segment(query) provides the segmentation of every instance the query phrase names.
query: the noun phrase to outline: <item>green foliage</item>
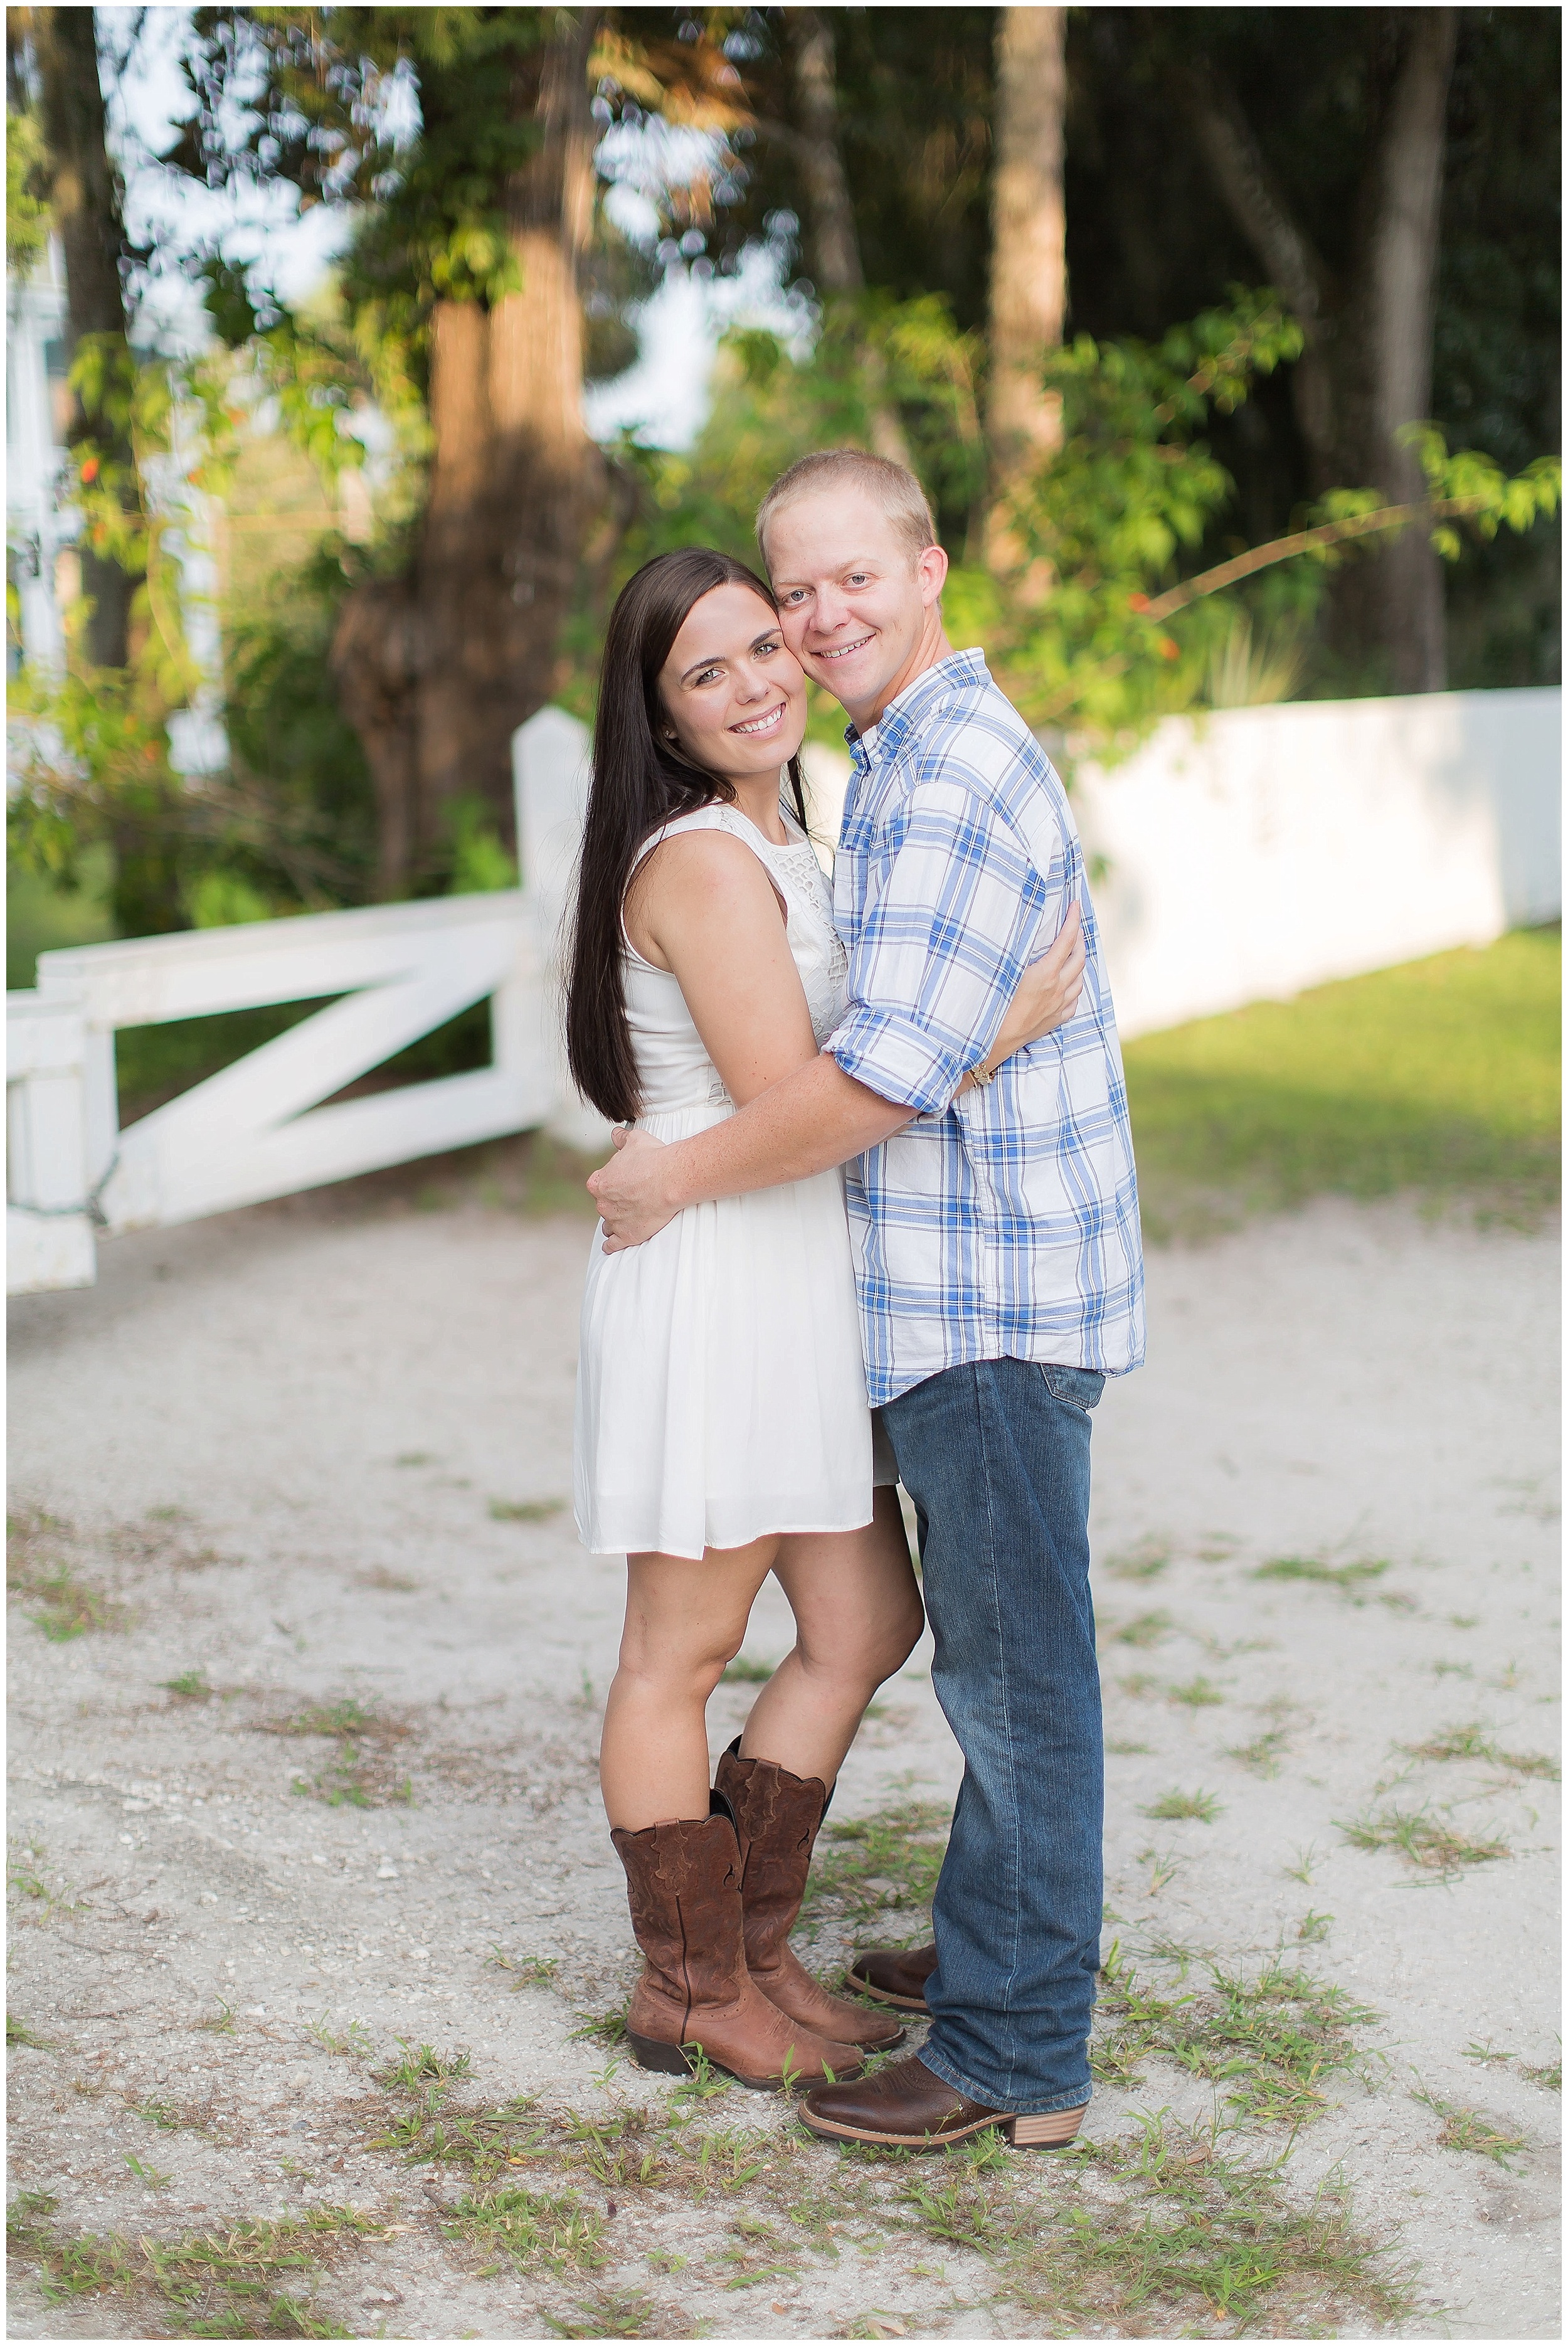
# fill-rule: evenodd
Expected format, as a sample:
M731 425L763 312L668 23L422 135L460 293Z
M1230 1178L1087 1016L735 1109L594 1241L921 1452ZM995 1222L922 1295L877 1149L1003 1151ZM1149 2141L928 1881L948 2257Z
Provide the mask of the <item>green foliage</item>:
M49 165L46 146L36 114L6 106L6 265L8 273L24 281L28 277L46 246L51 219L48 197Z
M1156 1236L1177 1228L1207 1228L1246 1210L1288 1205L1323 1190L1369 1198L1408 1187L1434 1198L1471 1196L1485 1210L1528 1221L1559 1194L1561 934L1546 930L1517 933L1481 951L1466 949L1308 992L1292 1004L1265 1004L1128 1043L1125 1061L1146 1227Z

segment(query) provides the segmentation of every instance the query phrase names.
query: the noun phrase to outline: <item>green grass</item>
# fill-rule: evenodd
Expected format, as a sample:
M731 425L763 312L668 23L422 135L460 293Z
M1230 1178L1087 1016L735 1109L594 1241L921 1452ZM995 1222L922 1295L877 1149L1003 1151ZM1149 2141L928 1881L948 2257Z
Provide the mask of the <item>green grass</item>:
M1339 1824L1339 1830L1351 1845L1369 1852L1385 1848L1396 1851L1411 1865L1448 1880L1455 1877L1462 1869L1508 1858L1512 1853L1502 1840L1468 1835L1447 1821L1447 1812L1435 1813L1426 1808L1411 1811L1387 1808Z
M10 2204L7 2229L11 2252L31 2268L40 2291L50 2306L106 2293L162 2309L152 2315L161 2327L137 2333L219 2337L345 2338L354 2335L280 2283L309 2290L320 2274L321 2257L362 2237L387 2238L381 2221L347 2208L317 2208L300 2218L249 2221L167 2242L144 2234L133 2242L119 2235L68 2237L51 2223L56 2203L46 2195L25 2192Z
M1332 1586L1350 1596L1368 1582L1380 1576L1390 1567L1388 1559L1365 1558L1333 1567L1321 1558L1289 1556L1271 1559L1256 1569L1252 1576L1255 1579L1305 1582Z
M945 1851L950 1814L946 1809L928 1801L913 1800L864 1819L829 1820L820 1836L801 1918L808 1924L831 1915L857 1929L879 1920L891 1910L929 1910Z
M1324 1190L1366 1198L1409 1188L1439 1199L1467 1193L1490 1212L1527 1223L1559 1196L1561 932L1557 927L1513 933L1485 950L1464 949L1306 993L1289 1004L1264 1004L1129 1042L1124 1054L1146 1228L1155 1239L1234 1220L1242 1212L1289 1206Z
M1416 2091L1412 2098L1432 2109L1443 2121L1437 2138L1441 2147L1481 2157L1511 2170L1512 2159L1527 2149L1526 2137L1504 2131L1474 2108L1447 2102L1423 2088Z
M1165 2114L1142 2119L1142 2137L1078 2144L1059 2168L1074 2196L1057 2217L1024 2228L1004 2268L1006 2296L1046 2324L1040 2334L1136 2336L1359 2336L1393 2325L1411 2310L1404 2279L1381 2249L1353 2228L1346 2189L1333 2178L1301 2205L1283 2188L1277 2167L1257 2167L1222 2153L1213 2134L1187 2132ZM1075 2196L1092 2175L1102 2184L1091 2198Z
M1143 1809L1140 1813L1156 1821L1197 1821L1211 1822L1221 1810L1221 1805L1216 1796L1201 1790L1191 1792L1175 1789Z
M1355 2066L1360 2056L1351 2031L1378 2016L1338 1989L1276 1958L1250 1980L1211 1964L1208 1987L1166 1994L1114 1958L1101 1976L1091 2068L1101 2082L1125 2087L1141 2082L1145 2059L1158 2056L1221 2088L1224 2100L1241 2124L1299 2126L1319 2116L1329 2106L1323 2082Z

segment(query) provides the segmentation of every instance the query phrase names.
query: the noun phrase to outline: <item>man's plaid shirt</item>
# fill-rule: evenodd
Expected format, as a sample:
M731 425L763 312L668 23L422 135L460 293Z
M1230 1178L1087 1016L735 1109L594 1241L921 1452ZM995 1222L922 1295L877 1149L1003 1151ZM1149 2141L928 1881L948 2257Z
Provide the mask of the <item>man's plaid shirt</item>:
M876 1406L953 1364L1002 1356L1119 1373L1139 1366L1144 1353L1143 1268L1135 1176L1119 1045L1074 822L1056 771L973 650L926 670L881 716L869 753L851 727L847 736L855 763L835 863L835 919L850 957L850 1008L827 1046L845 1072L884 1097L921 1111L911 1126L845 1168L871 1399ZM955 1097L962 1077L988 1054L1024 969L1052 941L1076 898L1088 954L1079 1005L1068 1024L1004 1063L991 1085Z

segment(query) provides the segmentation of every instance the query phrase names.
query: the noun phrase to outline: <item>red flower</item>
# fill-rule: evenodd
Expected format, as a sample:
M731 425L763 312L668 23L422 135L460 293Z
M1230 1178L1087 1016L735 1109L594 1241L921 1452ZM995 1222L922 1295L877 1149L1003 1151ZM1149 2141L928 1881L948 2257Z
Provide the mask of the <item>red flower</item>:
M80 478L86 484L89 484L97 478L100 470L99 460L95 457L90 457L82 464L80 470Z
M1137 614L1148 610L1151 597L1141 592L1135 592L1128 597L1128 608Z

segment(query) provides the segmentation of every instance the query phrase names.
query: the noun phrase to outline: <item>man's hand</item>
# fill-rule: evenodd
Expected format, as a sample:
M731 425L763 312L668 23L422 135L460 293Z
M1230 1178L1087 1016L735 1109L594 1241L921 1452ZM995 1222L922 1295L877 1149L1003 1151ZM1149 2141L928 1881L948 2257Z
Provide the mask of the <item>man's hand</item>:
M672 1219L680 1206L666 1195L667 1145L634 1127L615 1128L611 1138L617 1155L588 1178L586 1185L597 1206L605 1227L605 1252L619 1251L647 1242Z

